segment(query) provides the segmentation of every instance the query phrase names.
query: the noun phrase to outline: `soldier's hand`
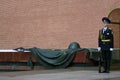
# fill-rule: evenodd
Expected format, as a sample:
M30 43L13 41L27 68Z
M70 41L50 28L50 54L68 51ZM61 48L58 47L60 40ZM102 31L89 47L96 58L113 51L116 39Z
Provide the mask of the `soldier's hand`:
M96 48L99 50L97 51L101 51L101 47Z
M110 48L110 51L113 51L113 48Z

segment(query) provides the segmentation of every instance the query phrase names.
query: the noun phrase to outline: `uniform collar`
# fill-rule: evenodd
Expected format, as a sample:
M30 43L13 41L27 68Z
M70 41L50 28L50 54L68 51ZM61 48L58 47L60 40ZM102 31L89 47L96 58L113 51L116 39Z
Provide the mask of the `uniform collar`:
M108 28L106 25L103 29L103 30L107 30Z

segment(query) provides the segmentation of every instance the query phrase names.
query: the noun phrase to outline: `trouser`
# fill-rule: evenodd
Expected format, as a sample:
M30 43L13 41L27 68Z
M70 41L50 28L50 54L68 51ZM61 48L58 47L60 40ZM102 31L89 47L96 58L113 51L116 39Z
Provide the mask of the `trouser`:
M110 69L111 59L111 56L112 54L110 50L102 50L102 54L103 64L104 71L108 71L109 73Z

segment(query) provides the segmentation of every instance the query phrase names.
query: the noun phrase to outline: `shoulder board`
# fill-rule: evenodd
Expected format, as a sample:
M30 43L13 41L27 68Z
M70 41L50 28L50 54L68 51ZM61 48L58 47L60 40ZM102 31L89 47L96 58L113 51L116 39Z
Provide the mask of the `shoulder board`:
M112 31L111 27L110 29L109 27L108 29Z

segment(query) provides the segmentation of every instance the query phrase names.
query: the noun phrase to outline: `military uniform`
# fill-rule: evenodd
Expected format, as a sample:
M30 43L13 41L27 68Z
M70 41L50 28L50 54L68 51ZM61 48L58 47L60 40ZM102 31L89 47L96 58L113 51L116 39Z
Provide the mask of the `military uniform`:
M101 49L102 54L103 64L104 72L109 72L110 68L111 54L112 56L110 49L113 48L113 33L111 29L107 27L106 26L106 30L104 30L104 28L99 31L98 45Z

